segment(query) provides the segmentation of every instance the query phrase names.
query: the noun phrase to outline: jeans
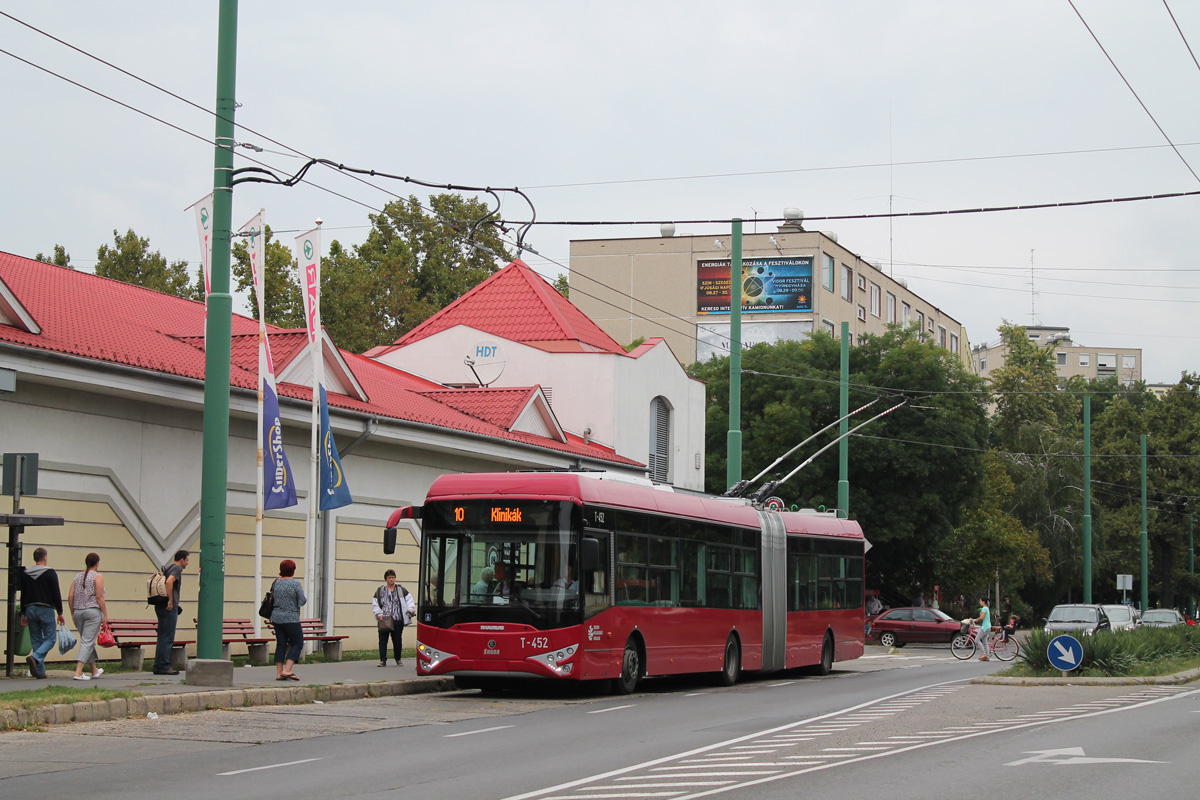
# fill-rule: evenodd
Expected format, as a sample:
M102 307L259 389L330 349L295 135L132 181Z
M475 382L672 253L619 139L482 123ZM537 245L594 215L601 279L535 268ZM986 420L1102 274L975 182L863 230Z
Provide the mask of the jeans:
M47 606L31 606L23 610L27 621L32 645L32 656L40 673L45 674L45 657L53 648L56 642L56 610Z
M401 642L403 627L399 621L395 621L393 630L389 631L383 630L378 630L379 642L380 662L387 662L387 646L390 637L393 647L394 657L397 663L400 663L402 650Z
M154 606L157 618L157 638L153 672L167 672L172 669L171 660L171 654L175 639L178 617L181 610L177 606L169 609L165 606Z
M274 659L275 664L282 664L286 661L299 662L303 647L304 637L301 622L287 623L275 622L274 626L277 639L277 646Z

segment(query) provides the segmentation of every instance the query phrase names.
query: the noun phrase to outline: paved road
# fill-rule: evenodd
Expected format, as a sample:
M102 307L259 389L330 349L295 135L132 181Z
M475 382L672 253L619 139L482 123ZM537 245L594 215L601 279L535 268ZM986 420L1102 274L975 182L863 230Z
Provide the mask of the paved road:
M1070 766L1039 760L1009 768L1003 765L1032 757L1026 751L1084 747L1085 757L1113 755L1103 730L1120 731L1126 723L1145 732L1145 747L1157 746L1158 713L1191 722L1197 694L1187 687L1012 687L968 684L968 680L1003 665L955 662L944 648L909 647L892 655L872 646L865 658L842 665L828 678L785 676L754 680L721 690L699 680L649 681L644 692L627 698L602 695L486 698L475 692L399 697L321 705L227 711L65 726L46 733L0 734L0 797L44 797L79 793L94 797L199 797L224 792L240 797L394 796L424 789L439 797L584 799L598 796L759 798L884 793L890 798L975 793L964 764L979 764L980 775L993 775L987 791L993 797L1028 796L1027 774ZM1168 769L1173 781L1197 777L1175 754L1154 775ZM1077 768L1050 797L1069 797L1071 787L1088 787ZM1090 734L1085 740L1056 734L1070 724ZM1187 742L1186 729L1172 724L1168 735ZM1121 762L1121 769L1147 769L1145 763ZM1090 797L1110 796L1101 782Z

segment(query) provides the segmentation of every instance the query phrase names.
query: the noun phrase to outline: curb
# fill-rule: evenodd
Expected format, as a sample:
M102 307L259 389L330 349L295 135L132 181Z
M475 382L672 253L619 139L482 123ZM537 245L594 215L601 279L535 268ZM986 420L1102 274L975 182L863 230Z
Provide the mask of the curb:
M175 714L210 710L342 701L378 697L451 691L455 688L453 679L448 677L314 686L257 687L122 698L99 701L85 701L32 708L0 710L0 729L67 724L73 722L98 721L140 716Z
M1013 678L984 676L970 680L970 684L983 684L1017 686L1084 686L1139 685L1171 685L1184 684L1200 679L1200 668L1170 675L1122 678L1118 677Z

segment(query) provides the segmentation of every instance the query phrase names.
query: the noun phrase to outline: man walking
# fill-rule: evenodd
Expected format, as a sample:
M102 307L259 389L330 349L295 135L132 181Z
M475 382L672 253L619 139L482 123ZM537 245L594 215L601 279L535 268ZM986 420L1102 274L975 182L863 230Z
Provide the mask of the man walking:
M174 643L178 617L182 612L180 606L180 595L182 574L189 562L189 551L182 549L176 552L173 563L167 566L164 570L167 597L165 605L155 606L157 621L157 639L153 672L157 675L179 675L179 670L173 669L171 663L171 654Z
M56 639L55 613L58 625L64 623L60 585L56 571L47 566L47 549L38 546L33 553L35 567L23 568L21 576L21 603L24 620L30 630L32 653L25 658L33 678L46 679L45 658L53 647Z

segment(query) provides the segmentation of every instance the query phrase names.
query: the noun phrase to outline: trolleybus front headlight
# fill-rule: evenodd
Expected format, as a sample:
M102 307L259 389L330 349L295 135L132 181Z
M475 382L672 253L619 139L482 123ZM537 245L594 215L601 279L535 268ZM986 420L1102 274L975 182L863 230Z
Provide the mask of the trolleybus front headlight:
M529 656L529 659L542 664L557 675L567 675L571 673L574 665L570 662L578 649L578 644L573 644L566 647L540 654Z

